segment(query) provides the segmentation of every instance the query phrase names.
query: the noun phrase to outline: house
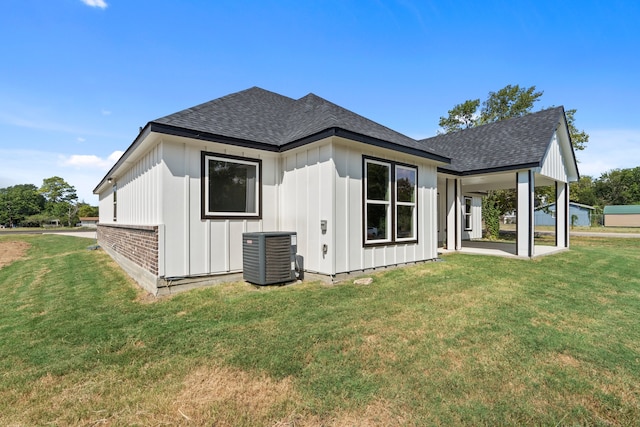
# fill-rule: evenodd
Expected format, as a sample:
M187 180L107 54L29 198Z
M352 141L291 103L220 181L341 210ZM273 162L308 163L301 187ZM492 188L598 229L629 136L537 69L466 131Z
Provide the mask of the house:
M569 222L571 226L591 226L591 217L595 207L574 202L569 202ZM555 226L557 218L556 213L556 203L551 203L546 205L536 208L534 216L535 225Z
M334 280L358 272L437 259L439 243L454 251L461 248L463 239L478 237L481 232L480 197L494 187L518 189L518 242L514 253L525 258L537 256L533 243L533 190L536 185L556 184L558 199L557 249L568 248L568 183L579 178L562 106L523 117L420 141L415 140L312 94L295 99L254 87L148 122L124 154L93 190L99 197L98 243L142 286L154 294L169 292L173 286L239 278L242 271L242 232L290 231L297 232L297 251L304 259L304 270Z
M604 215L604 227L640 227L640 205L610 205L604 207L603 213Z
M79 218L80 222L79 226L83 227L96 228L99 220L99 217L81 217Z

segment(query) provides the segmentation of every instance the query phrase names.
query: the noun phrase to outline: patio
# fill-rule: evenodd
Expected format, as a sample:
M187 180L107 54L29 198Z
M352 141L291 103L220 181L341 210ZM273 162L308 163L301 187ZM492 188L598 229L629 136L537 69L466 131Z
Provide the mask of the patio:
M516 243L483 241L475 240L473 241L462 241L462 247L458 251L448 250L443 248L439 248L439 252L443 254L458 252L459 253L481 255L499 256L525 259L529 259L529 257L516 255ZM534 245L533 258L558 253L567 250L568 248L552 246Z

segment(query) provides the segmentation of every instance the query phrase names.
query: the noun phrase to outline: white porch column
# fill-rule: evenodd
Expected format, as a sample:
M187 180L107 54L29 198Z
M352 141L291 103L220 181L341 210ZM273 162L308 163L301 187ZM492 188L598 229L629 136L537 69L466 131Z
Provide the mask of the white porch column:
M567 183L560 182L556 182L556 247L569 247L569 234L570 220L569 197L569 187Z
M526 257L532 257L534 249L534 173L530 169L529 171L516 173L517 207L517 221L516 234L517 238L516 249L516 255Z
M446 234L447 250L461 250L461 204L460 200L461 194L461 186L460 179L446 179Z

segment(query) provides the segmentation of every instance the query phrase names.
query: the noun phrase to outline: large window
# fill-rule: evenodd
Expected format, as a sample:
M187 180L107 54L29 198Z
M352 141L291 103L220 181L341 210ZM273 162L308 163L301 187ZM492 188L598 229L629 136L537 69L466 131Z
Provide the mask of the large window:
M395 165L396 204L396 240L412 240L416 238L416 197L417 171L415 168L399 165Z
M257 160L226 156L210 153L203 153L203 176L202 180L203 200L203 218L259 218L261 214L261 161Z
M364 204L365 244L379 244L415 241L417 237L417 168L392 162L364 157Z

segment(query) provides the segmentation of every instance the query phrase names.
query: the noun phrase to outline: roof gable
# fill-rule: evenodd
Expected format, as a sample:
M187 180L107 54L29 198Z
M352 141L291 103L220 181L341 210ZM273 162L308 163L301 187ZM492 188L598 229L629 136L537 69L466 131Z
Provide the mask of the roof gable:
M519 117L514 118L421 140L420 142L430 149L452 158L451 164L441 168L459 174L469 174L480 173L495 170L502 170L541 166L553 136L560 124L564 122L564 107L556 107ZM574 157L571 161L576 162Z

